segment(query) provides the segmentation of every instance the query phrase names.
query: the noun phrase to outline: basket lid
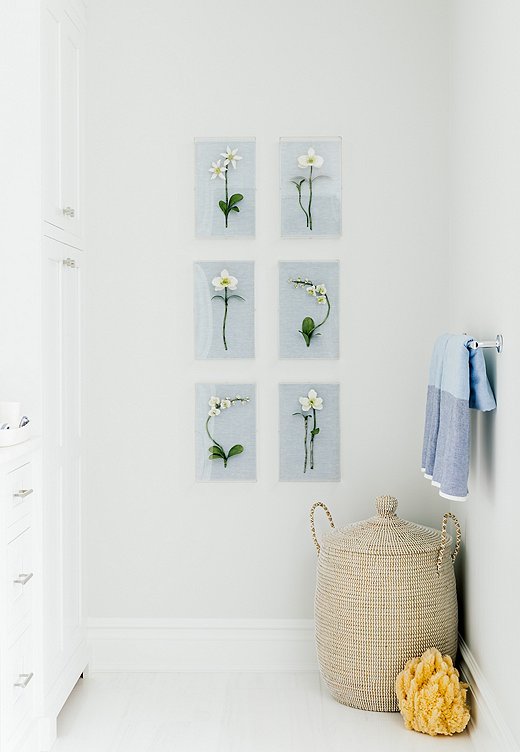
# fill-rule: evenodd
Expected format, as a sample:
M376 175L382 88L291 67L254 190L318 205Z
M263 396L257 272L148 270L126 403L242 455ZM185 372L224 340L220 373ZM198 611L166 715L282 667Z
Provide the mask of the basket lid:
M409 555L426 552L438 551L441 544L441 532L437 530L405 520L397 516L396 511L399 502L395 497L384 495L376 499L376 515L368 519L353 523L341 529L336 529L327 535L323 543L333 547L354 552L387 555Z

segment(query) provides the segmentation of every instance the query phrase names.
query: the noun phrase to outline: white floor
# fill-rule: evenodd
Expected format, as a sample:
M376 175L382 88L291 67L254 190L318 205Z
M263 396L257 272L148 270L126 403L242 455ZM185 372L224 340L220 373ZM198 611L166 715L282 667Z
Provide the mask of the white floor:
M431 750L456 752L473 750L467 733L456 736L433 738L405 730L399 714L377 714L350 709L337 703L330 698L317 673L243 674L113 674L103 673L80 680L59 716L58 729L59 738L52 752L358 752L418 752Z

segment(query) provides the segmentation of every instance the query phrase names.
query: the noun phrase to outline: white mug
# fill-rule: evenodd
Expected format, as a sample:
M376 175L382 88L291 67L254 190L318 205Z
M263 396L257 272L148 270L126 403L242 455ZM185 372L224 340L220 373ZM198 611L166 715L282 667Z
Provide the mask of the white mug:
M8 423L13 428L18 428L21 416L20 402L0 402L0 423Z

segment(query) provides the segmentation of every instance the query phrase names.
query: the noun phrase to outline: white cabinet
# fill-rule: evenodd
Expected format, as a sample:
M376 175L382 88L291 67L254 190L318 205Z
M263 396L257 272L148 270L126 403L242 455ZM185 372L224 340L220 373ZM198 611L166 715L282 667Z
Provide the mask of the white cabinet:
M42 7L42 113L43 145L42 162L43 218L46 224L44 233L82 248L84 203L83 198L83 131L84 46L84 8L80 1L76 4L62 0L46 0Z
M43 675L44 716L49 720L52 737L55 718L87 663L84 620L82 604L81 531L81 507L80 490L81 468L81 373L82 309L81 286L84 258L82 252L49 237L44 237L42 270L44 278L43 297L43 381L43 474L44 486L43 509Z
M43 676L40 645L37 635L41 634L41 587L42 583L41 544L41 500L40 443L34 440L21 445L0 449L0 664L0 747L3 752L17 752L22 749L37 750L39 727L38 719L39 711L37 699L41 691Z

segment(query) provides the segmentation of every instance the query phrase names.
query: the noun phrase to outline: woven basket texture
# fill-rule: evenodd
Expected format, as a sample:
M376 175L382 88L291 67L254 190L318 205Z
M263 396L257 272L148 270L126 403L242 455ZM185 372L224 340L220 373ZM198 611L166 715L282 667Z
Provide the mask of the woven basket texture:
M409 658L421 655L427 648L434 647L455 659L457 650L457 597L453 563L460 544L460 528L454 515L446 514L440 531L406 521L396 516L397 500L386 495L375 500L378 513L375 517L327 533L319 545L315 533L313 517L316 506L324 507L332 527L332 517L323 503L317 502L311 511L311 528L318 552L315 616L317 651L321 673L333 697L341 703L357 708L374 711L399 711L394 682ZM457 546L451 556L448 548L453 540L446 533L447 518L453 518L457 528Z

